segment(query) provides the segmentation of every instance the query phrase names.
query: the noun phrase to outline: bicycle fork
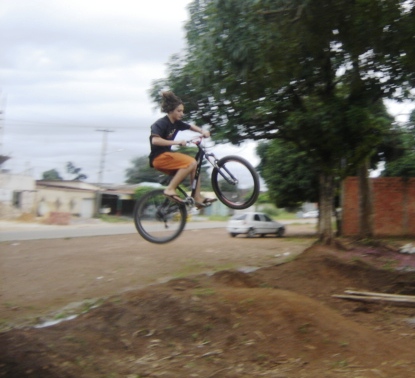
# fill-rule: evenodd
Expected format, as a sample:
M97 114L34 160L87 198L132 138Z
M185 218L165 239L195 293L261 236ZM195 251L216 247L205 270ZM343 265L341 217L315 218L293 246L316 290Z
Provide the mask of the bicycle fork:
M232 185L236 185L239 183L238 179L234 177L232 173L228 170L226 166L224 165L220 167L217 165L218 161L216 157L213 153L207 153L206 156L207 159L214 168L218 170L219 174L226 180L226 182ZM224 170L228 174L226 175L224 174ZM210 159L213 158L213 161Z

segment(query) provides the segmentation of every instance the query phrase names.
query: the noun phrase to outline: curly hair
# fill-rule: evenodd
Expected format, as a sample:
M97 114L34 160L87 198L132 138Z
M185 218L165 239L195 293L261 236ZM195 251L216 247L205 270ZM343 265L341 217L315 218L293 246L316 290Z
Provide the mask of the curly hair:
M178 107L178 106L183 104L182 100L173 93L173 92L169 91L165 91L161 93L162 97L162 99L161 108L162 112L168 113L172 111Z

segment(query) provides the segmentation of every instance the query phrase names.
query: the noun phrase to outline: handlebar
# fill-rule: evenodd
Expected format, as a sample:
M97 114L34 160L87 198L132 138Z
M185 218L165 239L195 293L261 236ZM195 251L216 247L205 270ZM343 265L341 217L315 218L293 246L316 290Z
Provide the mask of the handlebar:
M203 139L203 136L199 136L195 137L191 139L186 141L186 143L187 145L191 144L200 145Z
M215 144L213 141L212 144L208 146L207 145L202 143L205 138L202 136L196 136L186 141L186 145L191 145L191 144L195 145L200 149L206 150L214 146Z

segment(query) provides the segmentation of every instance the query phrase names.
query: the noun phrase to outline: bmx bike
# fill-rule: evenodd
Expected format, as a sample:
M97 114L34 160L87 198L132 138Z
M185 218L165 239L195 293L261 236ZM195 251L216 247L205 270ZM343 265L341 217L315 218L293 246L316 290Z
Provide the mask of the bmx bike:
M190 195L186 191L181 184L176 188L183 203L179 203L171 198L164 195L164 189L153 190L145 194L136 202L133 215L135 226L139 234L147 241L160 244L169 242L177 238L185 228L189 211L196 206L194 196L204 159L208 161L213 168L211 174L211 184L214 192L219 200L228 207L234 209L245 209L254 204L258 197L260 188L259 177L253 166L246 160L239 156L228 156L218 159L203 146L201 136L187 141L187 144L194 144L198 149L195 158L197 162L197 167Z

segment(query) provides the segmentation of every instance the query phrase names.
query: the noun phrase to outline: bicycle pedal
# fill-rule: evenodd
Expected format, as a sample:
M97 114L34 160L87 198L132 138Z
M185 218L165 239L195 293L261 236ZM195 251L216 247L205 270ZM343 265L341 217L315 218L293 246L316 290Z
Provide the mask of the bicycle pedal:
M195 201L192 197L188 197L184 199L184 201L186 205L186 206L191 207L195 206Z

